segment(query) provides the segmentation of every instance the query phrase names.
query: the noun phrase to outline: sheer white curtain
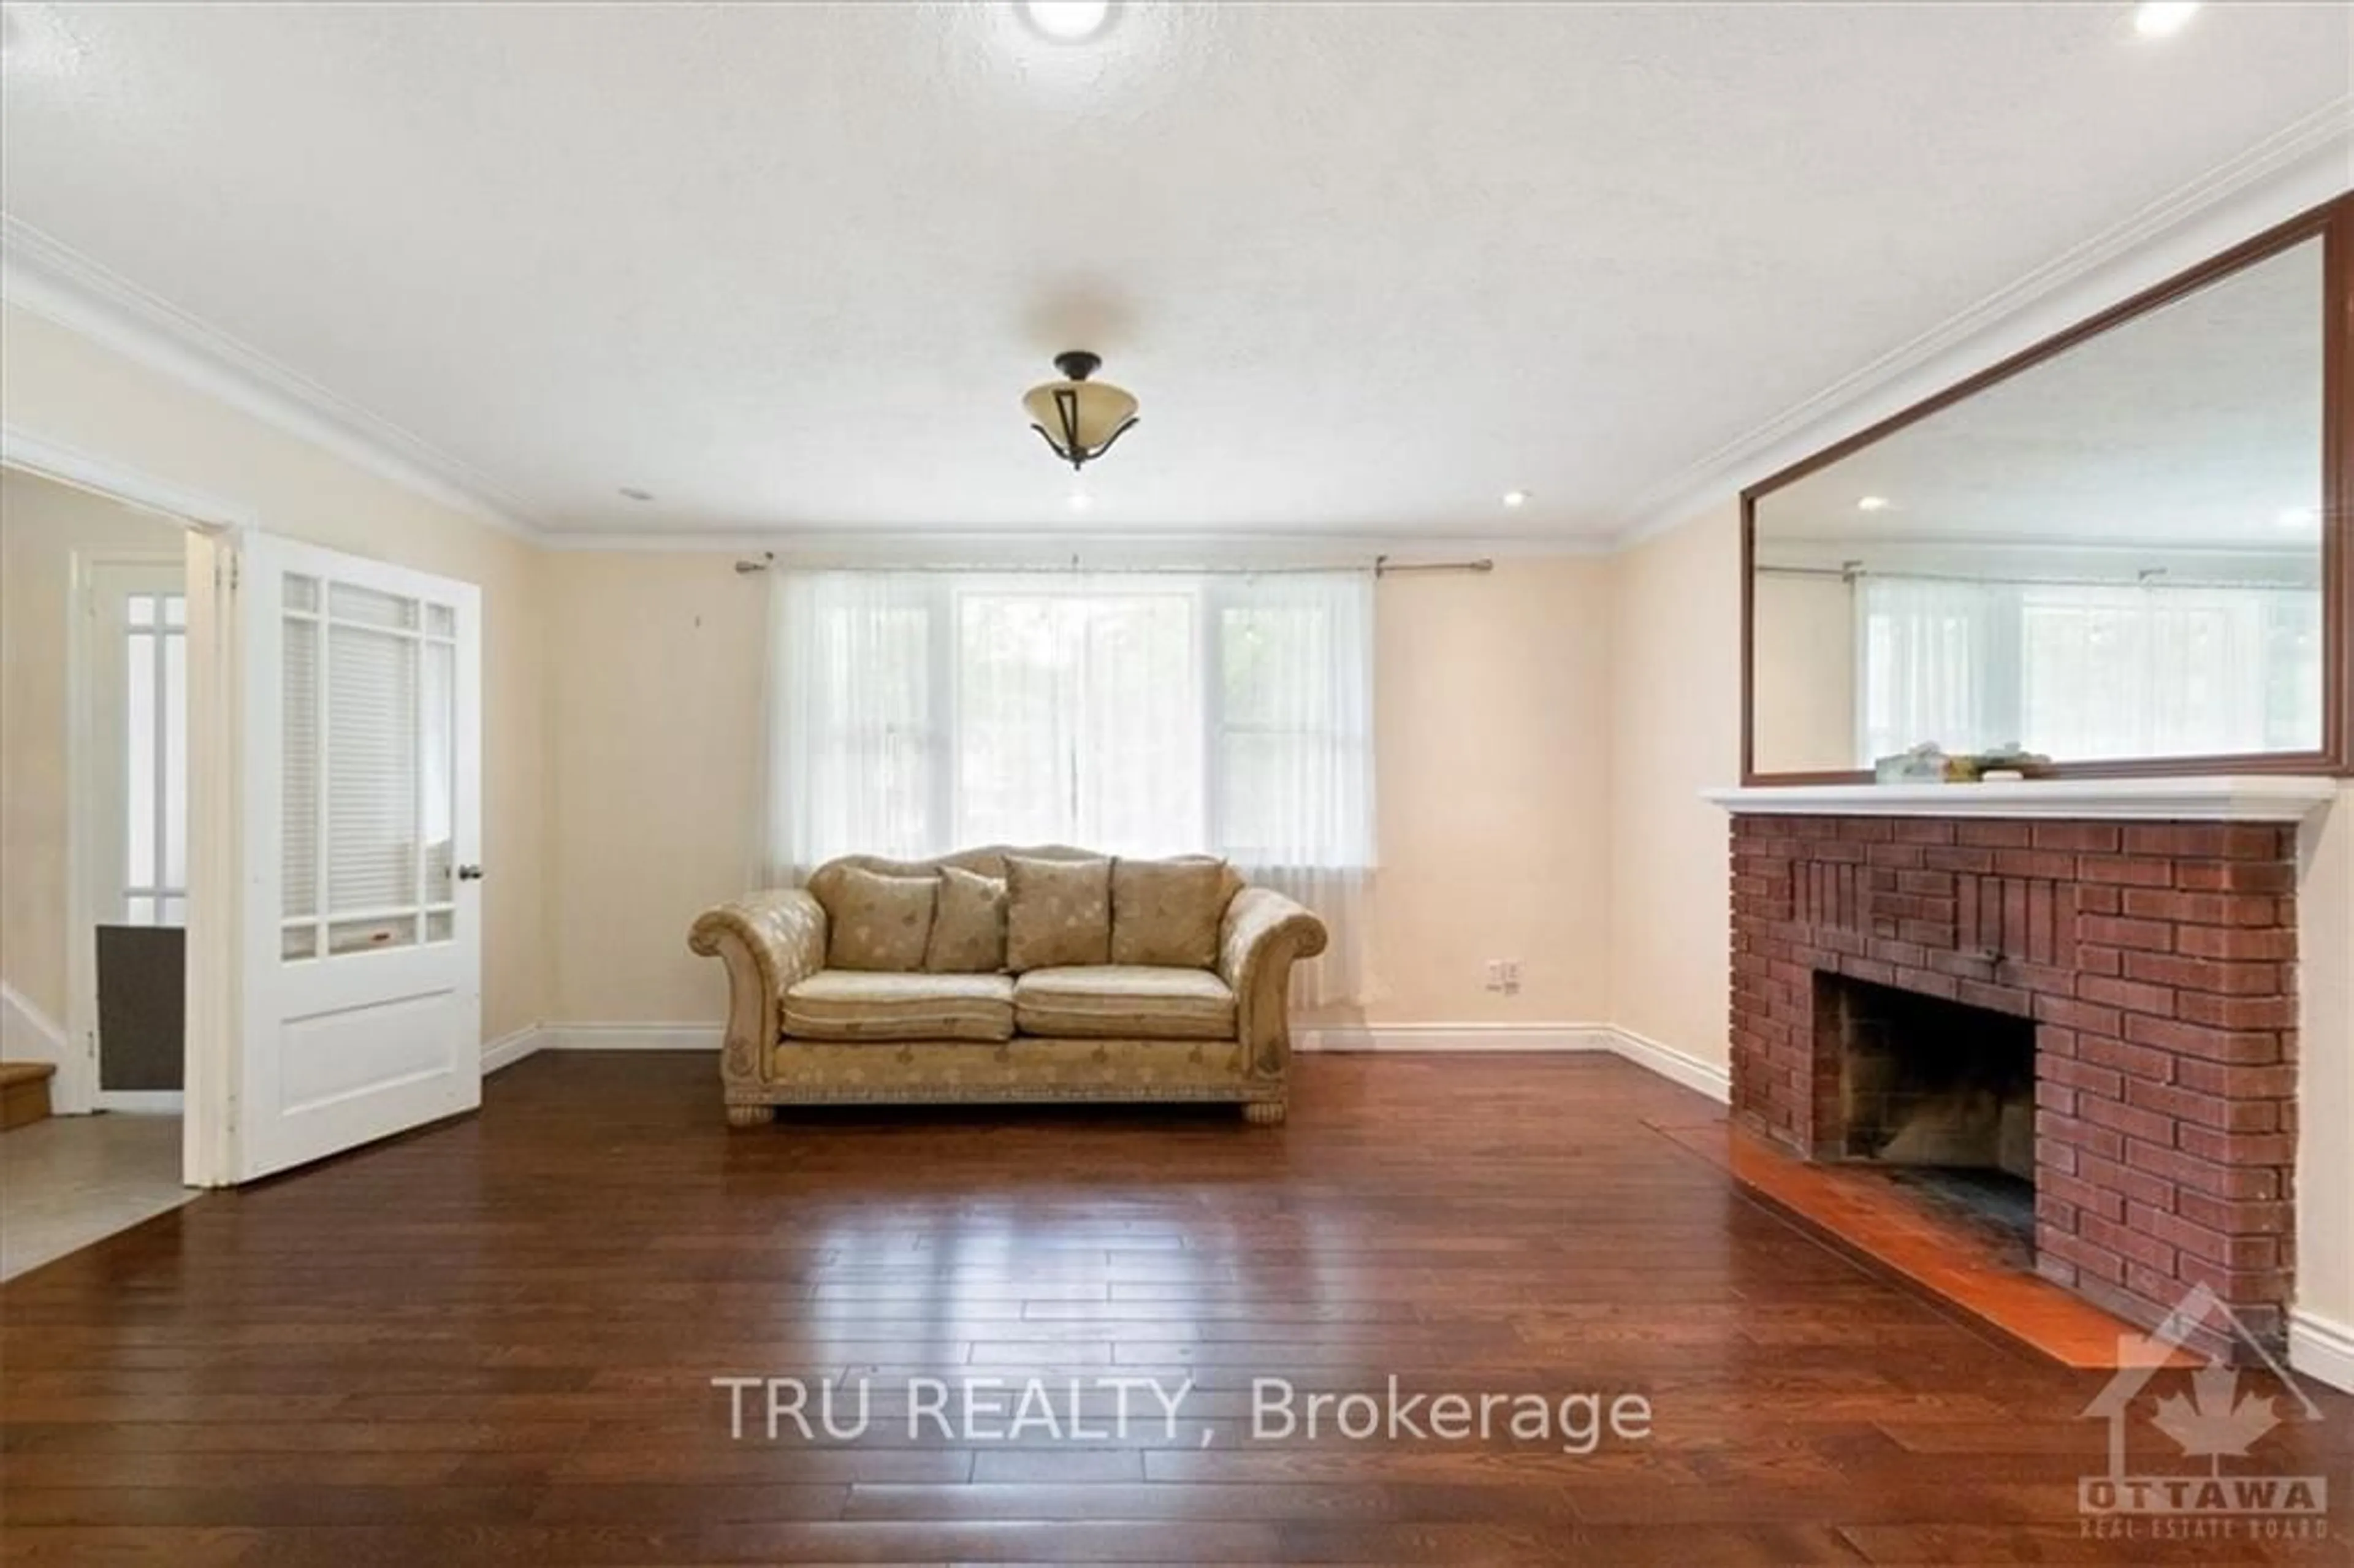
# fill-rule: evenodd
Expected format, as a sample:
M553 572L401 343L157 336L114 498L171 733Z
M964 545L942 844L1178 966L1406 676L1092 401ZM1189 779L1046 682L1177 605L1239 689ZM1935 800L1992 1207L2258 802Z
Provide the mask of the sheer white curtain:
M1367 877L1373 863L1372 585L1367 574L1079 576L861 572L779 572L773 586L769 686L768 878L795 881L829 857L855 851L913 857L982 842L1066 842L1124 855L1212 852L1316 909L1332 931L1327 958L1294 971L1303 1006L1361 997Z
M769 627L766 880L772 885L794 884L832 856L853 851L910 858L937 852L942 839L945 705L940 688L949 673L940 625L941 582L918 576L875 573L779 574L772 584Z
M1859 761L1863 764L1928 740L1956 753L2016 742L2051 756L2077 759L2147 756L2198 756L2317 747L2321 735L2319 595L2314 588L2161 584L1963 583L1872 577L1858 596Z
M1213 842L1252 879L1287 893L1324 916L1331 938L1324 957L1295 969L1294 1001L1302 1007L1347 1002L1364 998L1368 882L1373 860L1373 583L1365 573L1280 575L1225 579L1212 588L1215 759L1211 774Z
M1870 577L1857 597L1859 757L1863 764L1932 741L1950 753L1980 751L2020 740L2016 699L2016 610L2005 604L2001 591L1986 584Z

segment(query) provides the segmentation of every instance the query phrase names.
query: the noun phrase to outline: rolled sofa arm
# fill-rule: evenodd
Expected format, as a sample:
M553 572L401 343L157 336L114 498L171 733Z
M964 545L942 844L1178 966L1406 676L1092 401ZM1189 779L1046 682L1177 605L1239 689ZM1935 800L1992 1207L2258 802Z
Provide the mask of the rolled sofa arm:
M1278 1076L1287 1069L1289 1048L1288 995L1292 963L1323 953L1328 936L1322 921L1302 905L1268 887L1246 886L1232 898L1222 921L1218 969L1236 998L1238 1034L1249 1054L1254 1075Z
M769 1076L769 1054L779 1042L781 997L790 987L823 968L828 940L827 916L816 898L804 889L780 889L750 894L704 911L695 921L687 941L694 953L723 959L729 982L730 1001L722 1061L723 1082L733 1102L736 1090L755 1091Z

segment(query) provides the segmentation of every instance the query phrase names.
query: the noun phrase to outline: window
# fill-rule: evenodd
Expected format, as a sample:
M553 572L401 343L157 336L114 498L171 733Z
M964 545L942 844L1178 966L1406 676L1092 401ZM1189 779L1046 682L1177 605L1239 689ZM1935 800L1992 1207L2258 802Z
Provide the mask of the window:
M1978 751L2010 743L2062 759L2220 755L2317 748L2321 683L2320 595L2311 588L2241 586L1993 583L1873 577L1859 597L1860 760L1864 764L1930 740L1950 752Z
M186 894L186 599L180 593L133 592L124 599L124 884L121 891L121 916L127 925L178 926L185 923Z
M281 672L284 733L281 958L291 962L452 941L456 935L454 874L456 620L452 608L291 573L284 578Z
M865 852L913 859L978 844L1067 842L1126 855L1211 852L1314 906L1336 929L1372 857L1371 581L1362 574L1075 577L825 572L779 575L774 613L771 832L773 875L799 875L837 854Z

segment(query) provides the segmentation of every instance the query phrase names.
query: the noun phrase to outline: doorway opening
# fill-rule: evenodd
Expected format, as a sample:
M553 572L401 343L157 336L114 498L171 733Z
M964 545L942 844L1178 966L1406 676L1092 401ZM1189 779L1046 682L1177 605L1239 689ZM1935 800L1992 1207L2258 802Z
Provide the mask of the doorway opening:
M27 471L0 469L0 800L8 868L0 944L0 1004L5 1004L0 1070L10 1081L10 1123L0 1138L0 1277L17 1273L188 1201L195 1190L184 1185L188 810L188 530L183 523Z

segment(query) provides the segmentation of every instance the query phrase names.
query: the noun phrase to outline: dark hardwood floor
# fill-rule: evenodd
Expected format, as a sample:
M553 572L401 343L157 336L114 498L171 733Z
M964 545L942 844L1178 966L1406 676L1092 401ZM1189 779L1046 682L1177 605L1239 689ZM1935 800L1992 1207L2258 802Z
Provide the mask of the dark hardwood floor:
M1741 1199L1724 1171L1655 1129L1710 1120L1708 1103L1612 1057L1308 1058L1288 1128L1248 1128L1228 1111L812 1114L731 1136L702 1056L541 1055L490 1081L482 1114L251 1190L214 1195L0 1287L0 1546L8 1562L142 1561L177 1565L895 1562L1660 1563L2350 1561L2354 1400L2327 1397L2322 1422L2285 1424L2222 1471L2327 1476L2327 1540L2089 1538L2078 1513L2078 1478L2105 1472L2105 1426L2079 1414L2103 1383L1979 1335ZM1407 1393L1644 1395L1653 1436L1571 1456L1553 1442L1251 1435L1252 1379L1379 1395L1393 1372ZM1111 1426L1114 1376L1193 1381L1174 1431L1139 1391L1126 1440L907 1428L907 1378L954 1379L1054 1379L1055 1418ZM716 1377L870 1377L872 1428L855 1442L768 1441L757 1396L740 1441ZM2204 1469L2141 1420L2132 1435L2137 1471Z

